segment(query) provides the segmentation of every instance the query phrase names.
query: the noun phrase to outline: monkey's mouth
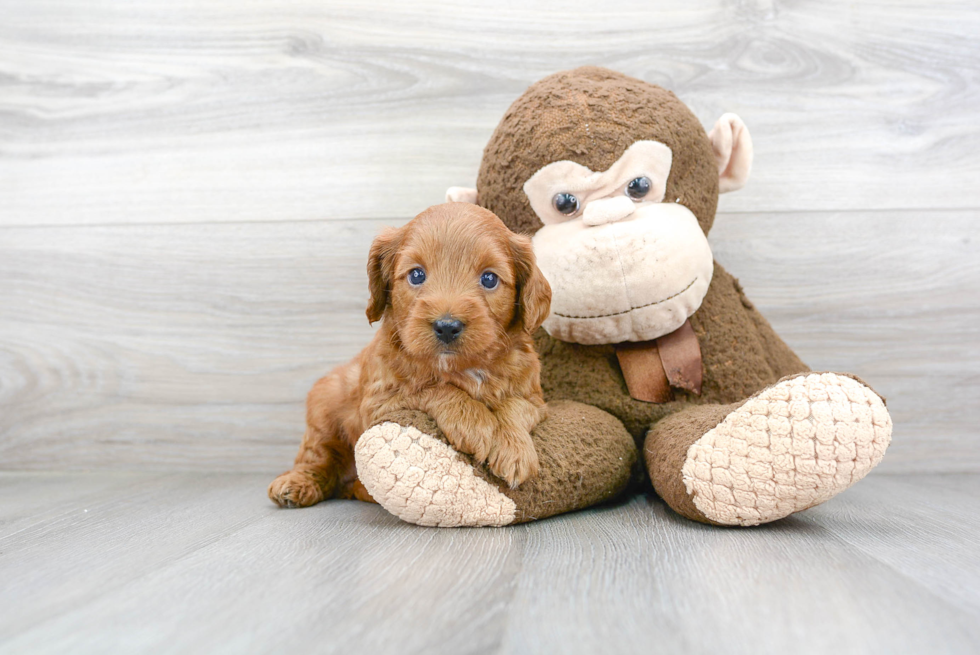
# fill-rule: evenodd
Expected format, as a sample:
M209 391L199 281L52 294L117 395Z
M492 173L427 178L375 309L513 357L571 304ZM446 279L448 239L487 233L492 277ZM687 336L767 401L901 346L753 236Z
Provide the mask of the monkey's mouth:
M555 316L571 319L597 319L606 318L624 315L630 312L658 305L669 301L681 295L687 291L699 280L696 276L689 284L679 291L669 296L656 301L637 306L633 306L629 309L611 313L598 315L574 315L564 314L557 312L551 312Z

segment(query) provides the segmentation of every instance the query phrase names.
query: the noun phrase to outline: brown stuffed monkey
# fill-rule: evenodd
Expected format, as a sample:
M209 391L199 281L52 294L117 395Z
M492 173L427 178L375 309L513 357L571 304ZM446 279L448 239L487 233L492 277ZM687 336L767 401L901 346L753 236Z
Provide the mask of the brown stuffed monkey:
M890 441L891 421L882 398L854 375L810 372L745 296L736 279L714 262L706 237L714 220L719 193L739 189L748 178L753 153L749 133L738 117L727 113L708 134L673 92L602 68L586 67L552 75L531 86L507 111L486 147L475 190L450 188L447 199L476 203L496 213L512 230L533 235L535 254L553 292L551 314L536 337L549 416L532 434L540 461L540 474L513 490L447 444L429 416L406 411L365 432L356 447L357 473L373 497L396 516L421 525L503 525L524 522L596 504L626 489L638 454L655 491L677 513L697 521L725 525L753 525L769 522L823 502L861 479L880 461Z

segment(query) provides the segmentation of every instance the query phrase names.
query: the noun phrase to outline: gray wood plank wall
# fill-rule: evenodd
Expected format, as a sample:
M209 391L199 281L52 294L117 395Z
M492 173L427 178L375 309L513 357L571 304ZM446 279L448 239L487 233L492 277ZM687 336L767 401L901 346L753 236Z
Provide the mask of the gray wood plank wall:
M980 121L980 11L972 2L725 2L707 0L640 7L635 3L437 3L432 0L364 4L329 0L104 3L0 0L0 469L280 470L289 465L302 428L304 394L317 376L355 353L371 334L364 316L366 247L381 225L398 223L442 199L445 186L473 183L484 143L507 105L530 83L550 72L583 64L606 65L673 89L708 126L724 111L737 111L751 128L757 150L753 176L745 190L724 197L711 239L717 258L738 277L784 338L815 368L854 371L887 396L896 424L895 441L882 471L980 471Z

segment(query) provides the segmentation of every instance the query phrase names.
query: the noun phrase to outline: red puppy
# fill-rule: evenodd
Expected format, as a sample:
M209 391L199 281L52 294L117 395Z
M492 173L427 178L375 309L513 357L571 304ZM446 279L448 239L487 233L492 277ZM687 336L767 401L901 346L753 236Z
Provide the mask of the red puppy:
M425 210L402 228L385 230L372 244L367 265L371 298L366 315L371 322L383 321L370 344L352 362L339 366L315 384L307 400L307 428L292 470L277 477L268 488L269 497L280 506L308 506L332 497L372 500L355 475L353 448L360 435L394 409L416 409L430 414L455 448L489 464L491 471L514 487L538 472L538 458L529 434L544 416L544 403L539 378L540 368L531 337L550 312L551 289L536 265L529 238L512 233L492 212L467 203L448 203Z

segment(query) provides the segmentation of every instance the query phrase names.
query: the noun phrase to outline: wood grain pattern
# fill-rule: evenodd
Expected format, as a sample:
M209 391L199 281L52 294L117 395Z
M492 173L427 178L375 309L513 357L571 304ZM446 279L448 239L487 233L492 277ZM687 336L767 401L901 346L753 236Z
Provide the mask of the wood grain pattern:
M303 430L303 402L312 383L334 365L355 355L372 334L363 311L367 305L366 254L379 222L344 222L180 226L6 230L0 250L0 297L6 312L0 328L0 459L3 467L45 469L126 467L271 470L288 468Z
M289 466L303 428L303 400L312 383L334 365L352 357L367 341L365 261L369 244L384 220L280 223L4 229L0 250L0 392L0 467L7 469L176 469L279 472ZM815 368L853 372L865 378L888 399L896 426L894 443L882 466L885 471L980 471L976 426L980 421L980 327L980 243L970 237L980 216L977 211L906 211L745 215L719 215L711 240L718 259L744 283L748 293L787 341Z
M744 191L724 197L712 239L718 258L735 273L784 337L815 368L857 372L890 398L897 438L883 467L893 471L979 471L980 272L977 255L978 93L980 12L970 3L727 2L706 0L639 11L633 3L579 4L438 4L432 1L360 3L305 0L195 4L187 2L98 3L81 9L70 0L0 1L0 417L0 469L113 468L277 471L289 464L302 423L302 399L315 378L354 354L371 335L363 316L365 251L379 225L399 222L440 198L446 185L472 183L483 145L504 109L529 83L554 70L587 63L607 65L675 89L707 124L727 109L742 113L756 137L755 175Z
M877 559L866 541L855 547L837 538L838 522L808 512L796 517L751 530L728 530L693 524L671 513L658 498L635 499L622 507L592 512L590 518L575 523L550 521L531 527L514 605L523 609L512 621L503 652L541 652L555 647L572 652L649 652L650 647L665 652L713 653L862 652L967 651L977 643L978 631L970 622L975 611L939 594L926 594L917 580L899 574L888 564ZM860 485L880 502L873 509L860 504L860 519L871 526L885 521L904 528L901 550L922 578L928 565L940 559L938 572L946 582L957 580L958 558L944 558L943 545L918 547L920 527L886 496L882 481L895 479L873 474ZM943 512L942 496L930 496L923 503ZM892 599L909 605L899 608Z
M138 480L129 475L74 474L61 481L49 474L0 473L0 526L22 514L25 487L49 513L15 532L0 531L0 653L181 653L317 651L391 653L679 652L702 653L973 653L980 637L976 571L972 563L980 538L976 498L980 476L870 476L850 493L788 520L753 529L714 528L676 518L658 499L645 497L510 529L425 529L401 523L378 506L339 500L303 510L276 510L264 497L264 478L248 475L161 474ZM68 486L85 493L84 502L64 497Z
M355 2L313 0L210 2L206 9L189 0L83 4L72 0L0 1L0 225L226 222L407 217L442 199L446 186L473 184L484 144L506 107L532 82L554 71L585 64L601 64L674 89L709 127L725 110L740 113L756 137L755 174L746 190L724 199L723 209L736 212L977 207L980 78L980 10L969 0L852 3L841 0L794 2L701 0L639 9L633 2L441 3L434 0Z
M936 595L972 612L980 612L980 569L976 565L976 554L980 548L980 535L971 527L978 514L973 506L980 495L980 477L968 474L918 476L911 483L903 478L888 476L875 477L872 486L858 485L833 502L798 515L799 520L808 524L825 526L833 535L906 576Z
M813 369L856 373L886 397L895 426L893 443L883 464L890 471L980 471L980 347L980 241L976 238L980 211L912 211L770 214L720 216L710 238L717 259L742 281L749 295L782 336Z
M161 474L137 475L117 472L110 475L72 475L62 484L55 475L2 475L0 489L5 516L13 515L17 524L9 531L6 525L0 535L4 588L0 626L0 649L10 647L9 638L64 612L87 605L95 599L224 538L275 510L262 504L265 476L239 476L234 487L219 477L182 474ZM44 510L23 518L21 503L25 495Z

